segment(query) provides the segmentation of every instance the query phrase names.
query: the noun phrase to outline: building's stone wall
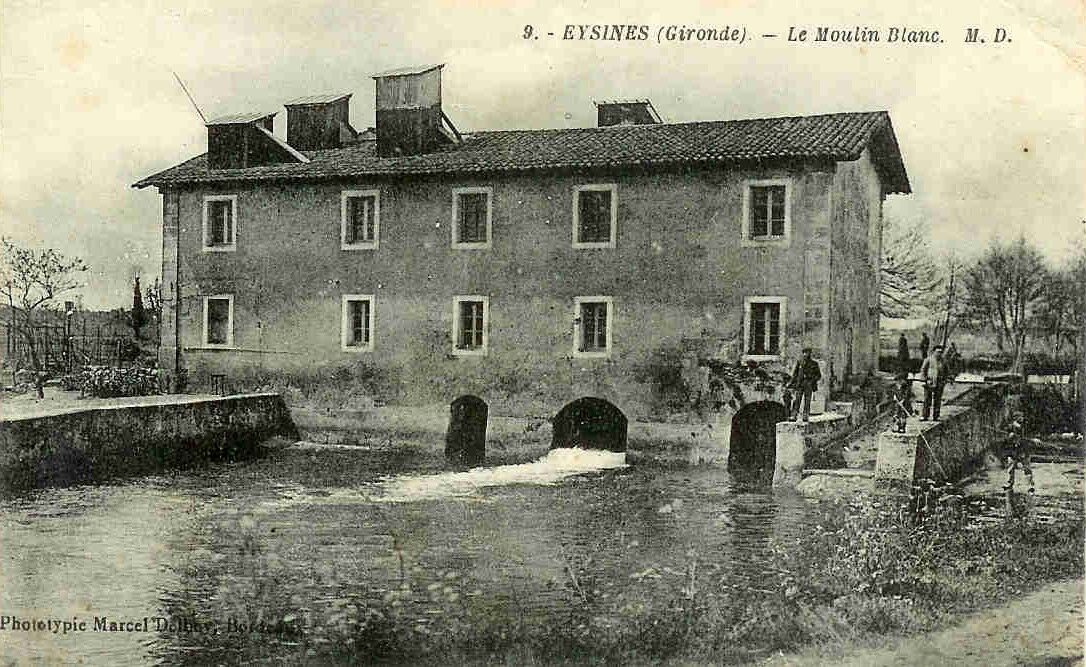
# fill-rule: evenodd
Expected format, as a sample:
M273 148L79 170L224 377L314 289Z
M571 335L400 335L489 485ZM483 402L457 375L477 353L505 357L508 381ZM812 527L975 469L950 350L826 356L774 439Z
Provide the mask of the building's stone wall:
M434 178L375 182L226 184L178 191L180 297L180 343L183 364L195 379L205 374L304 373L331 366L376 369L392 389L390 399L403 403L446 402L466 392L481 396L499 413L549 414L572 398L592 394L612 401L632 418L659 412L656 378L660 359L672 359L693 340L712 357L737 360L742 352L743 296L786 296L787 331L781 366L791 367L802 346L826 337L821 319L812 327L804 306L809 296L803 270L811 245L825 245L831 223L831 195L837 167L831 163L804 163L752 169L687 169L673 172L508 176L467 179ZM740 239L743 187L747 179L792 177L791 242L788 247L744 247ZM585 250L572 248L573 188L586 183L617 183L618 223L616 248ZM452 187L488 186L493 188L492 244L485 250L452 249L450 236ZM609 359L573 358L573 297L603 295L614 298L613 352ZM380 189L380 237L378 250L340 250L340 195L346 190ZM489 296L489 353L484 357L451 356L454 294ZM217 253L201 252L202 197L213 193L238 196L237 251ZM376 294L374 348L370 353L344 352L339 344L342 294ZM201 350L203 295L234 294L234 350ZM830 277L825 270L817 290L827 291Z
M882 190L879 177L870 159L869 152L865 150L858 161L838 163L833 185L833 200L832 245L830 262L832 291L829 327L829 343L831 370L838 386L842 384L851 376L859 376L878 369L878 342L879 268L881 263L882 227Z

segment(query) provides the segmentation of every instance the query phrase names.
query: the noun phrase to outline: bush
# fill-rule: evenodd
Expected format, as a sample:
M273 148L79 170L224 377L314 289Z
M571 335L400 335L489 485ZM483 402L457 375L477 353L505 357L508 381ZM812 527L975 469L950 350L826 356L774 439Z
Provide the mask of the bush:
M92 367L83 371L81 375L82 381L81 386L85 395L104 398L112 397L139 396L156 394L160 393L158 370L139 367L116 368L112 367Z

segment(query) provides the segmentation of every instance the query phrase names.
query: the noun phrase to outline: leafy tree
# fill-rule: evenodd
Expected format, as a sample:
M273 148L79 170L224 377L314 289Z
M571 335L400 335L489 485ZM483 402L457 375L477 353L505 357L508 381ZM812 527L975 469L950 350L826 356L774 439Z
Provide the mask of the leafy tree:
M1020 372L1028 336L1036 321L1049 272L1039 251L1022 236L1007 244L993 242L975 264L968 268L963 277L968 296L970 310L977 319L992 327L996 334L997 345L1002 352L1009 344L1013 357L1012 372Z
M0 293L13 307L12 317L15 330L25 341L36 377L40 377L42 366L37 347L36 332L41 312L56 305L55 300L58 296L82 286L77 274L88 270L81 259L67 257L51 249L35 249L23 247L4 237L0 242ZM36 381L38 398L44 397L40 382Z
M888 317L904 317L913 316L938 306L937 299L939 289L944 282L940 268L932 256L926 228L920 223L908 224L887 219L884 235L883 254L880 269L880 310L882 315Z

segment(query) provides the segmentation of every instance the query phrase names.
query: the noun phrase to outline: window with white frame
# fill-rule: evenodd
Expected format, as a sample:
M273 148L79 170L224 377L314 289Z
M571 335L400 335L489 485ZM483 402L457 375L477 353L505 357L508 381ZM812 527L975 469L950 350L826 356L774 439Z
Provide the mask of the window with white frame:
M342 325L341 340L342 348L346 351L372 351L373 347L374 317L374 295L349 294L342 297Z
M365 191L343 191L341 199L341 233L342 249L346 250L361 249L377 249L379 237L379 192L375 190Z
M233 322L234 316L232 295L215 295L213 296L205 296L203 300L203 346L208 347L216 347L227 348L233 346Z
M491 241L492 211L492 188L486 187L471 187L453 189L452 220L452 247L457 248L489 248Z
M237 220L237 195L210 195L203 198L203 251L232 251L236 249Z
M790 236L791 183L786 179L747 181L744 191L743 242L750 244L769 242L786 242Z
M613 298L604 296L575 297L574 328L574 356L609 356L612 346L613 314Z
M747 358L774 358L779 357L783 342L784 330L786 322L786 304L788 300L784 297L760 296L744 298L745 317L744 322L744 351Z
M453 353L457 355L485 355L488 347L488 296L458 296L454 298Z
M593 184L577 186L574 190L573 203L573 248L614 248L616 243L617 223L617 186L613 184Z

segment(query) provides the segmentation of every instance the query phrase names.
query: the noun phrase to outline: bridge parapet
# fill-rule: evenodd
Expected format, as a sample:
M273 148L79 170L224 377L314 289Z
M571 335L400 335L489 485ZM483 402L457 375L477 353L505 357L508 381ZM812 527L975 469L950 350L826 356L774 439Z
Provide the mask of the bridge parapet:
M1002 393L992 388L970 406L945 406L939 422L923 422L913 419L908 420L905 433L885 432L879 434L875 476L875 488L886 490L908 490L916 480L929 479L939 482L959 480L971 470L999 440L997 426L1001 421L1003 409Z

